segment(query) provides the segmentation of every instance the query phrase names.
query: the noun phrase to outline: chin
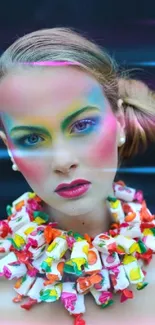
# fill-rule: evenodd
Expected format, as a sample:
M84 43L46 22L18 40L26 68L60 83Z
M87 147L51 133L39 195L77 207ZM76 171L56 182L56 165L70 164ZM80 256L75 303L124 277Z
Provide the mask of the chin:
M58 204L57 207L55 207L56 210L67 215L72 216L83 215L91 212L95 207L97 203L93 200L89 198L83 198L85 197L74 200L70 200L62 204Z

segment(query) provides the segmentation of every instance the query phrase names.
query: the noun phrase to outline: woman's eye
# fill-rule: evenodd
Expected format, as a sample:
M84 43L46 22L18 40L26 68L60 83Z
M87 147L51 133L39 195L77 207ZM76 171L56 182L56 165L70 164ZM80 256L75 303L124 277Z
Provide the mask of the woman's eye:
M99 121L99 116L98 118L84 119L80 120L76 122L71 126L70 131L71 134L76 133L81 133L85 134L83 133L88 133L94 130L94 129L97 125Z
M20 139L16 140L17 144L25 146L34 146L43 141L45 140L40 136L36 134L32 134L30 135L21 137Z

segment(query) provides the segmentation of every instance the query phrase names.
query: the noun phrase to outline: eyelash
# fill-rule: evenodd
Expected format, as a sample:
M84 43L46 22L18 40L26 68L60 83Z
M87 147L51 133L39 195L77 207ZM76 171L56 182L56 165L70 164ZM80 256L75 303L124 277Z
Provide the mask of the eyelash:
M95 130L93 129L99 124L100 118L101 117L94 117L90 118L82 119L78 121L74 122L70 128L70 134L86 134L90 133ZM77 128L77 130L79 125L80 127L80 124L83 124L83 127L85 124L85 127L84 128L80 130L74 131L74 128Z
M34 134L26 135L24 136L19 139L16 140L16 143L19 145L27 147L31 147L38 146L36 145L40 142L43 142L44 140L44 138L37 134L33 133ZM26 143L27 140L31 138L34 137L38 137L36 138L42 140L34 143L29 144L31 143Z
M88 134L94 131L95 127L99 124L100 119L99 115L98 117L94 117L82 119L77 121L71 125L69 132L69 134L82 135ZM45 139L41 136L35 133L27 135L26 135L20 138L21 139L16 139L15 141L17 145L25 147L37 147L37 145L41 142L45 141ZM33 138L31 137L36 137L38 141L30 143L29 140ZM79 124L83 124L84 128L78 130L78 127L81 125ZM75 132L75 128L77 128L77 129Z

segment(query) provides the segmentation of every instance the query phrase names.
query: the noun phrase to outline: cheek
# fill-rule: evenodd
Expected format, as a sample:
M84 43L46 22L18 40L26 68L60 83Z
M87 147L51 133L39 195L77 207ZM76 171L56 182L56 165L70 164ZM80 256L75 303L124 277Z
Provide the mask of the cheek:
M91 147L88 152L88 157L89 161L93 166L100 167L106 166L107 164L110 166L116 164L117 156L117 123L115 118L112 114L108 113L110 114L104 120L102 125L101 126L101 131L99 131L99 134L95 136L94 140L91 145Z
M31 183L37 183L38 185L44 181L45 177L45 170L46 172L45 162L40 159L33 158L26 156L28 157L23 157L23 155L22 154L17 152L15 147L14 147L12 143L10 143L9 146L12 152L14 152L14 155L13 155L15 163L16 163L20 171L27 181Z

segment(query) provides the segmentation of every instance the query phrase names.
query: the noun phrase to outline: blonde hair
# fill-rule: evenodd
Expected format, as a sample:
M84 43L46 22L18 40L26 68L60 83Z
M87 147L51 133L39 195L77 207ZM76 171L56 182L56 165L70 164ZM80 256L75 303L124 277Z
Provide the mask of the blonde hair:
M103 87L105 94L109 101L114 112L118 111L117 101L119 97L123 98L125 108L126 124L126 132L127 142L119 151L121 160L125 157L129 157L136 153L141 142L146 148L147 140L150 139L154 140L153 133L154 122L153 118L155 114L154 109L149 110L148 103L149 91L147 87L143 86L139 92L137 87L137 91L134 96L131 91L134 80L132 82L122 79L118 79L117 65L106 52L94 43L88 40L84 37L69 29L63 28L54 28L41 30L28 34L14 42L3 54L0 59L0 79L4 77L13 70L19 68L28 70L33 62L63 61L79 63L80 68L85 70L92 74L99 82ZM142 99L144 106L138 106L136 102L128 101L132 99L140 101L141 96L144 96L146 100Z
M123 99L124 115L125 115L126 141L125 145L120 148L120 155L124 158L128 158L133 156L139 152L143 152L147 147L150 142L155 142L155 94L147 85L140 81L132 79L124 79L120 78L118 81L119 96Z

